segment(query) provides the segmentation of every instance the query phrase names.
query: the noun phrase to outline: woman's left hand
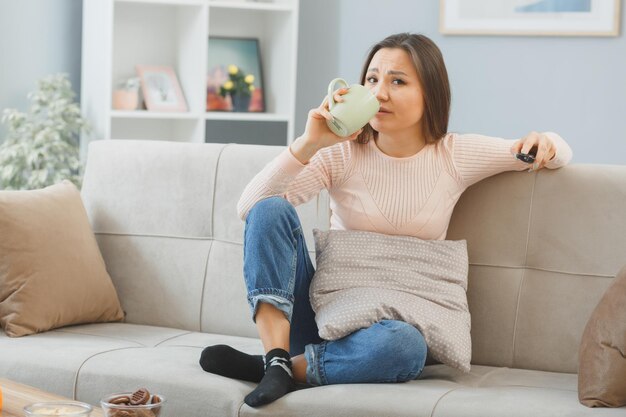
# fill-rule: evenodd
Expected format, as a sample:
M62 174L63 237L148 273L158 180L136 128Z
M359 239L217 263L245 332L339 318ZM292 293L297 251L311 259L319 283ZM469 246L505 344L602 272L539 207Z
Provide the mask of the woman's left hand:
M552 139L545 134L536 132L533 131L518 141L511 147L511 151L514 155L517 153L523 153L527 154L534 148L536 152L535 161L532 165L531 170L539 170L543 168L547 162L555 156L556 152L556 147Z

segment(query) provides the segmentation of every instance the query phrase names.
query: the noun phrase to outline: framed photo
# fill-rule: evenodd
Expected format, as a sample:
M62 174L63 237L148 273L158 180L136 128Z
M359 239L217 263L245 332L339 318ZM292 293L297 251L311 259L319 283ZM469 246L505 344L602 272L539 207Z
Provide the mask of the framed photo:
M206 111L266 112L265 99L259 40L255 38L241 38L210 36L208 40L208 72L206 82Z
M440 0L440 32L444 34L457 35L511 35L544 36L619 36L620 0Z
M139 76L143 95L146 107L150 111L179 112L187 112L187 105L174 70L168 66L153 66L137 65L136 70Z

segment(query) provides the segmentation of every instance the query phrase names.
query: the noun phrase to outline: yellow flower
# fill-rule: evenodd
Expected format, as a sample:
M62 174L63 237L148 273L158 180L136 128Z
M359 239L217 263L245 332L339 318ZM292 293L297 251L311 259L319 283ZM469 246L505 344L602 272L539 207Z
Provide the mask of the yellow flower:
M234 83L233 82L229 80L223 84L224 89L226 90L230 90L234 87Z
M244 78L245 83L251 84L253 83L255 79L254 75L250 74Z
M229 74L234 75L236 75L239 71L238 67L236 65L232 65L232 64L228 66L228 70Z
M255 86L251 85L250 84L249 89L252 93L255 89Z

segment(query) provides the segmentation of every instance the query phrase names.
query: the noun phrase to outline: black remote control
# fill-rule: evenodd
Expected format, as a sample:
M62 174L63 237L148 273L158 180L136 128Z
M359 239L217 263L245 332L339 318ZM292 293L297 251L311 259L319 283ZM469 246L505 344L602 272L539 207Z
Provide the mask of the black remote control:
M522 153L516 153L515 157L520 160L526 163L531 164L535 162L536 154L536 150L532 149L531 149L528 154Z

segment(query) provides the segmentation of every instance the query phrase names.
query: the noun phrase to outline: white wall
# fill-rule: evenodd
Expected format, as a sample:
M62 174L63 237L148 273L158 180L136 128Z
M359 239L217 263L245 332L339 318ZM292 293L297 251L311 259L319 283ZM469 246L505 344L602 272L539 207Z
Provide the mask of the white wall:
M30 104L26 97L27 93L36 90L38 79L49 74L61 72L69 73L74 91L78 93L80 88L81 31L82 25L82 0L0 0L0 114L4 108L16 108L21 111L26 111ZM5 136L6 129L5 125L0 125L0 143Z
M511 138L518 137L532 130L552 130L561 134L574 148L574 162L626 164L626 40L623 34L612 38L468 36L441 36L438 31L438 2L434 0L301 0L297 94L296 135L303 131L308 110L318 105L325 94L327 83L337 75L356 83L367 48L387 35L403 31L423 33L433 39L443 51L452 84L453 99L450 131L473 132ZM35 89L37 79L49 73L68 72L75 91L80 92L80 61L82 0L0 0L0 109L11 107L27 110L26 93ZM626 5L622 4L622 27L626 19ZM0 125L0 141L4 136L4 128Z
M341 19L338 13L338 3L342 0L300 0L298 60L298 66L296 98L296 121L294 134L296 138L303 133L309 110L320 105L326 94L327 87L330 81L338 76L340 43L339 38Z
M325 94L325 84L335 76L341 76L352 82L357 82L362 62L370 46L390 34L405 31L425 34L436 42L444 54L452 86L452 109L449 131L470 132L510 138L520 137L532 130L551 130L559 133L573 146L575 163L626 164L626 39L622 33L619 37L606 38L479 36L443 36L438 32L439 2L432 0L342 0L334 1L302 0L300 53L307 54L300 62L298 85L298 112L302 115ZM339 23L328 32L321 30L320 22L330 15L339 16ZM296 132L303 131L305 117L300 117ZM626 5L622 5L622 27L626 19Z

